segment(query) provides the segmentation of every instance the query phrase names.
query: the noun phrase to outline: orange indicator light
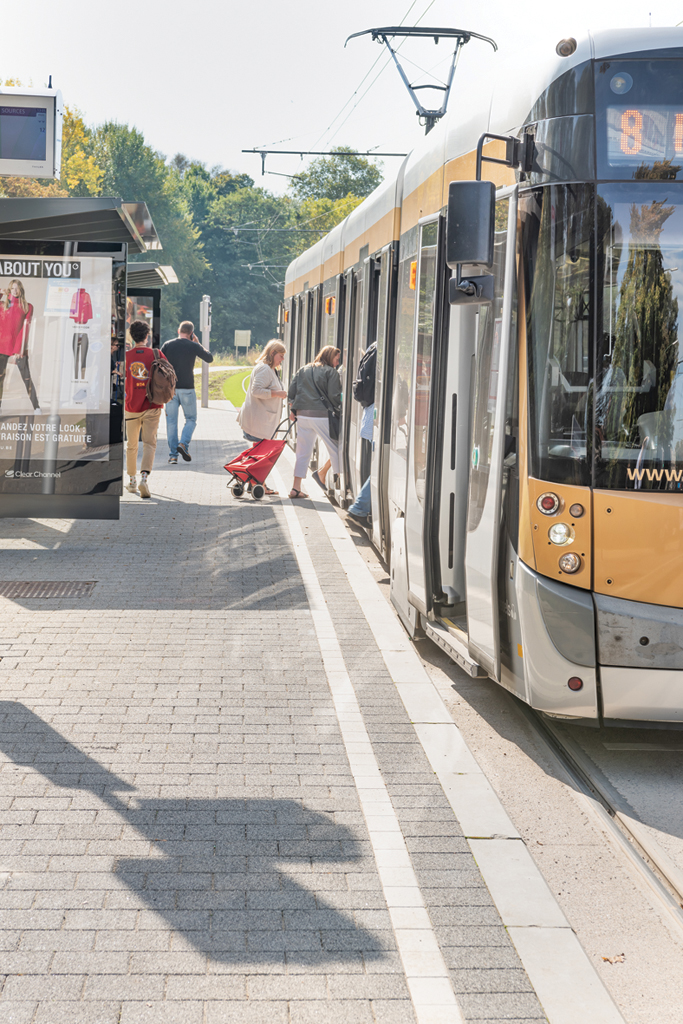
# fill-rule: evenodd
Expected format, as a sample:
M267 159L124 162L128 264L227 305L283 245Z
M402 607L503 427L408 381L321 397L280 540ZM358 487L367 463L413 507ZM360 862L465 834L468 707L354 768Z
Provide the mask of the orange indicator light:
M410 278L409 285L411 290L415 290L416 286L417 266L417 261L412 261L410 267Z
M674 137L674 149L677 154L683 152L683 113L677 113L675 118Z
M289 322L289 312L290 311L286 310L284 312L284 322L287 323Z
M330 296L325 299L325 311L327 315L334 315L336 302L335 301L335 297Z
M640 152L642 145L642 136L643 118L640 111L633 109L628 109L622 114L621 121L621 151L628 155L635 155Z

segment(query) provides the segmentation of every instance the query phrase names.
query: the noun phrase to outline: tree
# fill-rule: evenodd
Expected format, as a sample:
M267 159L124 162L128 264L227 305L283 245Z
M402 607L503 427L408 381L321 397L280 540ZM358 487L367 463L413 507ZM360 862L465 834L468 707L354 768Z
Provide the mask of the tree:
M331 157L322 157L313 161L307 170L293 178L290 188L292 194L297 200L321 199L326 198L333 201L341 200L350 195L366 198L381 182L383 177L380 167L363 157L336 155L353 152L349 147L336 147Z
M179 320L193 313L185 305L185 292L196 290L209 268L203 253L198 231L193 224L180 178L165 162L163 157L146 144L142 133L125 125L109 122L96 129L94 140L94 156L104 172L99 194L119 197L126 201L144 201L148 207L163 247L163 262L173 265L182 287L171 286L165 290L162 306L162 333L173 334ZM147 253L131 259L145 261L159 256Z
M62 186L73 196L96 196L100 194L100 189L105 172L99 165L93 153L94 143L92 131L86 126L80 110L66 106L63 121L61 179Z

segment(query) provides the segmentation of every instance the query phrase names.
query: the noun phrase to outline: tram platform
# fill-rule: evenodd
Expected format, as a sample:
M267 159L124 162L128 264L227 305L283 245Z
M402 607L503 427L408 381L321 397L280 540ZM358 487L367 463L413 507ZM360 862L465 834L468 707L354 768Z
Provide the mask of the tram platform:
M623 1020L474 757L339 514L320 496L301 504L285 500L291 473L286 454L278 465L280 499L236 499L228 492L223 464L245 446L231 412L216 408L201 412L190 465L168 466L161 435L148 502L126 494L120 522L0 521L3 581L17 584L1 601L0 675L0 1024L335 1024L581 1023L616 1024ZM19 584L68 582L81 586L39 597Z

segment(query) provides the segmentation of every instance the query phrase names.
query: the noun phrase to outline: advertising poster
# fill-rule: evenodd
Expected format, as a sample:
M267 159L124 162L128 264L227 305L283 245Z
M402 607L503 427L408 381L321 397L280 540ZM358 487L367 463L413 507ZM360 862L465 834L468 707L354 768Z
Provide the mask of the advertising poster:
M109 429L112 382L112 260L105 257L64 257L0 255L0 461L58 463L110 460Z

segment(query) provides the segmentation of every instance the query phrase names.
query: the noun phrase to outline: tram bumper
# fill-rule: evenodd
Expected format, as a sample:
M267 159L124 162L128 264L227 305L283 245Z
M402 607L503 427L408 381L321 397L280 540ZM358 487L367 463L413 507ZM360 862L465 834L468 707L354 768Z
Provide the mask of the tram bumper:
M515 586L522 641L518 654L522 658L527 702L536 709L564 718L597 719L599 714L594 608L590 593L549 579L533 571L520 560L517 564ZM580 689L571 689L569 679L581 679Z
M537 573L519 561L516 582L527 702L533 707L549 714L569 718L603 718L605 724L661 722L666 723L683 722L683 609L641 603L593 593L552 580ZM577 692L567 686L571 677L580 678L583 684Z
M683 609L642 603L594 594L603 712L605 722L635 721L683 722Z

